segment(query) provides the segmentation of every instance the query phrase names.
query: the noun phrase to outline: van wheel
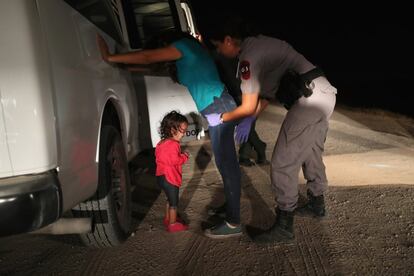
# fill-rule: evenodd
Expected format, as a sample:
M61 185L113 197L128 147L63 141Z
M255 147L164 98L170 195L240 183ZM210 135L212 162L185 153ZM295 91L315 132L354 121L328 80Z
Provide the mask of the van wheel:
M81 238L86 245L94 247L110 247L120 244L127 239L130 233L131 221L131 194L130 179L126 154L120 133L115 127L108 125L104 125L101 131L99 154L99 168L98 189L94 197L86 202L80 204L77 209L92 218L94 224L93 233L81 234Z

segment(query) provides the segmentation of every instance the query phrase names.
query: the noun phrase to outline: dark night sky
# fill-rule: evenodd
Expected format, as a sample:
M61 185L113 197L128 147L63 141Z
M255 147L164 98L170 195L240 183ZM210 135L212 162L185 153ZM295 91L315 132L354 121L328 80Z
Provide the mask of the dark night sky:
M343 5L336 3L326 7L301 5L298 12L299 1L288 5L280 5L272 1L252 1L256 5L247 5L245 1L225 0L196 0L191 3L194 8L199 29L203 33L208 33L208 29L223 13L231 12L242 15L255 23L263 33L286 40L313 63L321 66L331 81L338 89L338 102L358 107L377 107L412 116L414 117L414 108L409 101L410 95L414 90L411 84L412 76L413 48L413 28L408 24L410 16L406 12L410 10L400 6L384 6L362 7L352 4ZM233 3L245 3L242 5L230 5Z

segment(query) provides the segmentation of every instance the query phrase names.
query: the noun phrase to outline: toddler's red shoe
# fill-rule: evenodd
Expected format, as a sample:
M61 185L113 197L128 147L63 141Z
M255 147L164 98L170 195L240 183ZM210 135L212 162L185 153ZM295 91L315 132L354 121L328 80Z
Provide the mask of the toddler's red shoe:
M168 228L169 222L169 220L165 217L163 221L164 226L167 228ZM177 217L176 219L176 223L177 222L184 224L185 224L183 220L179 217Z
M185 231L189 229L188 225L182 224L184 223L177 222L176 223L170 224L168 225L167 230L167 231L172 233L175 232Z

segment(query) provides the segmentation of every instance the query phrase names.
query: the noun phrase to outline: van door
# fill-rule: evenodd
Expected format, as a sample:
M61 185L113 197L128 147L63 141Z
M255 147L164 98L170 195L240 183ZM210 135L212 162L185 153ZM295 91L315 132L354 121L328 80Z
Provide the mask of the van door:
M133 76L139 100L141 103L139 110L143 111L147 108L147 114L141 113L140 120L141 136L149 132L147 139L149 139L148 145L154 147L159 141L158 127L160 122L165 114L173 109L185 114L189 122L189 127L183 142L194 140L204 136L201 117L192 98L187 89L183 86L173 82L167 72L159 72L149 71L147 72L133 73ZM125 18L128 31L128 38L130 46L132 50L145 48L151 38L166 31L176 29L196 35L197 31L189 5L186 1L174 0L149 1L145 0L123 0ZM146 143L141 141L141 145ZM143 101L146 105L142 106Z

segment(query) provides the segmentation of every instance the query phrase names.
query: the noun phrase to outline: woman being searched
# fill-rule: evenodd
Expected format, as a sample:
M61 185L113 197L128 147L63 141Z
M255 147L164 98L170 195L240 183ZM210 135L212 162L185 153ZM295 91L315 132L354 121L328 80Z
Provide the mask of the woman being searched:
M158 40L158 48L111 55L106 44L102 37L98 36L98 42L103 59L108 62L132 65L145 65L163 62L168 62L172 79L185 86L191 95L199 111L204 117L209 114L228 112L236 108L236 103L220 79L215 63L208 51L200 42L188 34L179 32L168 32ZM224 238L242 235L242 229L240 219L240 185L241 175L235 147L234 137L235 121L230 121L215 126L209 125L209 131L213 153L215 158L216 165L221 175L224 187L225 199L225 220L204 231L205 235L211 238Z

